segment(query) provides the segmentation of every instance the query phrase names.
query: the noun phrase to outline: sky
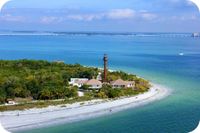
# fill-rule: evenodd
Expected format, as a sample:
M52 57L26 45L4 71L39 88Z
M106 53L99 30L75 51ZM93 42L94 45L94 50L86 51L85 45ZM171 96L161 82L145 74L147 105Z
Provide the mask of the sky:
M42 31L55 31L78 32L196 32L200 31L200 14L198 9L193 3L188 0L12 0L5 5L2 10L0 14L0 30L21 30L25 31L27 30Z

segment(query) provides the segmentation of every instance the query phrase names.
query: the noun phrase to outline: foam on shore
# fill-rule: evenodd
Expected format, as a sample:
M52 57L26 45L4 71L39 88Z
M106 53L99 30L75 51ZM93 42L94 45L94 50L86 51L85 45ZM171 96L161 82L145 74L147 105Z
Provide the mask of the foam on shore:
M57 124L73 122L98 117L103 115L110 114L129 108L132 108L144 105L154 101L159 100L169 95L170 94L170 90L165 87L156 84L152 84L152 87L149 91L142 94L136 96L130 97L121 98L116 100L95 100L89 101L82 103L76 103L69 105L70 104L67 105L51 106L47 108L35 109L26 110L22 111L11 111L1 112L0 115L0 120L2 124L6 129L10 131L23 130L42 127L49 126Z

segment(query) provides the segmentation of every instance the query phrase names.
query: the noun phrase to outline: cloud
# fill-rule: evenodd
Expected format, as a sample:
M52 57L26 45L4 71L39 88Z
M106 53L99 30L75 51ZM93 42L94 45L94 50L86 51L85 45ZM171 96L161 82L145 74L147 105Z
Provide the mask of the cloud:
M131 9L115 9L113 10L112 10L107 13L106 12L106 17L112 19L126 19L133 18L135 15L135 11Z
M112 20L119 20L130 19L134 19L138 18L136 19L152 20L158 17L156 16L158 15L149 12L145 10L142 10L138 12L134 11L136 10L128 9L112 9L114 10L110 10L106 12L97 13L89 14L73 14L67 15L67 19L81 21L89 21L105 19Z
M135 11L135 10L127 8L123 9L112 9L107 11L95 12L84 12L77 10L68 10L63 12L63 10L60 11L63 13L59 13L57 10L56 13L49 13L40 11L40 14L36 15L32 17L26 14L22 16L18 16L19 13L13 13L13 12L5 14L0 16L0 20L8 21L13 22L28 22L33 23L37 22L41 24L56 24L65 22L70 21L83 21L88 22L93 21L108 20L112 21L113 20L119 21L118 20L122 21L125 20L152 20L157 18L158 17L156 14L149 12L146 10Z
M142 19L147 20L153 20L157 18L158 16L156 14L148 12L149 11L143 10L142 11L141 10L139 14Z
M182 15L184 16L172 16L171 18L172 20L181 21L179 20L183 21L192 20L195 21L193 20L198 20L198 17L194 15L188 15L190 16L186 15Z
M89 21L101 19L106 15L99 13L101 14L78 14L68 15L67 18L68 19L82 21Z
M49 16L45 16L41 18L40 21L42 24L46 24L55 23L56 22L57 23L62 22L63 19L60 17Z
M0 18L1 21L16 22L24 22L25 18L22 16L14 16L10 14L7 14L0 16Z
M97 20L122 20L129 19L152 20L158 17L156 16L158 15L149 12L145 10L136 11L132 9L113 9L111 10L102 12L92 13L72 13L68 12L66 15L58 16L45 16L40 19L40 22L44 24L57 23L70 20L81 21L88 21L86 22Z
M105 12L96 13L80 14L68 14L66 18L71 20L84 21L91 21L95 20L108 19L129 19L134 17L135 15L135 11L131 9L115 9Z

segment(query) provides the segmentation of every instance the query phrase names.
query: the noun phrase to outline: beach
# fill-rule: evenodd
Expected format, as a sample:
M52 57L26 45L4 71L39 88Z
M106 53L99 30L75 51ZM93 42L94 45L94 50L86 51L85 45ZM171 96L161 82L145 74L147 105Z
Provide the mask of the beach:
M86 119L98 117L104 115L108 115L128 108L132 108L144 105L154 101L159 100L169 95L170 94L170 90L165 87L156 84L152 84L152 86L149 91L139 95L131 97L125 97L117 99L111 100L95 100L70 104L55 106L50 106L46 108L36 109L32 109L21 111L11 111L1 112L0 115L0 119L1 123L4 127L5 128L10 131L14 131L30 129L35 128L44 127L57 124L72 122L84 120Z

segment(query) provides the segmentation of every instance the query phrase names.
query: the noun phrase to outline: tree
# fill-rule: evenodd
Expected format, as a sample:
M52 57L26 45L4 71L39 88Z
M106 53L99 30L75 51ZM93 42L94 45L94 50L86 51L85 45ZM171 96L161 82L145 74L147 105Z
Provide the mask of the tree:
M67 95L67 91L66 87L62 87L64 88L57 88L52 91L52 95L54 99L66 98L65 97L66 93Z
M6 100L6 93L4 89L0 89L0 103L4 103Z
M46 88L46 89L41 90L39 94L39 98L43 100L49 100L51 97L51 91L50 90Z
M121 93L120 89L110 89L109 94L108 92L108 97L110 98L114 98L122 96L120 95Z
M100 98L104 99L109 97L104 93L106 92L101 91L97 93L97 97Z
M90 90L90 86L85 84L81 86L80 89L85 90L83 91L87 91Z
M10 87L6 88L6 93L8 98L14 98L15 96L15 92L13 87Z
M66 92L66 97L70 98L73 97L77 97L78 95L78 87L76 86L71 86L73 87L67 87L66 90L65 94Z
M17 97L21 97L25 98L26 97L26 93L24 89L21 87L16 87L14 90L15 96Z

